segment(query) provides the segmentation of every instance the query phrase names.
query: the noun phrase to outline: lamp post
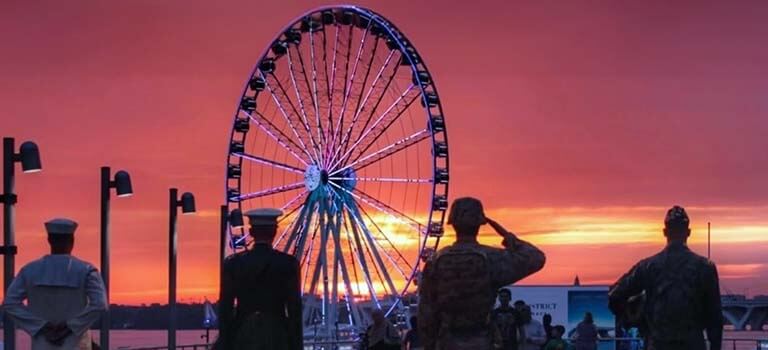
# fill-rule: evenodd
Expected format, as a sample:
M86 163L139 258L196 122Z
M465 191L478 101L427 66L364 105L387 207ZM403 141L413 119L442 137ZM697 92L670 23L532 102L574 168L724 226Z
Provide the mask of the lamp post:
M0 249L0 254L4 255L4 292L8 289L14 277L15 269L15 255L17 251L14 234L14 206L18 199L14 191L15 163L20 162L24 173L39 172L42 168L38 148L35 143L28 141L21 144L19 153L15 152L14 138L5 137L3 141L3 192L0 196L0 200L3 204L3 245ZM5 313L3 317L4 331L4 350L15 350L15 332L13 322Z
M195 212L195 202L193 194L189 192L184 192L179 200L178 195L178 190L175 188L169 188L169 267L169 309L168 350L175 350L176 346L177 310L176 302L177 242L177 215L178 207L182 207L182 214L191 214Z
M111 189L114 188L118 197L127 197L133 194L130 176L126 171L119 171L115 173L114 180L111 179L111 171L110 167L105 166L101 167L100 198L100 219L101 271L102 277L105 287L107 299L107 305L109 305L110 275L110 252L109 221ZM100 344L102 349L109 349L110 315L110 311L108 310L102 314L100 334Z
M230 226L233 228L239 228L245 225L244 224L242 214L240 209L235 209L230 212L225 204L220 207L220 248L220 269L219 300L219 305L221 305L222 293L221 295L222 289L224 260L226 256L226 250L227 234Z

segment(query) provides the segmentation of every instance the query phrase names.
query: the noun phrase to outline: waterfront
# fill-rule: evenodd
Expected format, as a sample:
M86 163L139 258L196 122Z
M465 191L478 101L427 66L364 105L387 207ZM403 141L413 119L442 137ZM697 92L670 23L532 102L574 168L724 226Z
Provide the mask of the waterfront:
M163 330L113 330L111 333L111 345L113 350L143 347L164 346L167 341L167 332ZM724 341L723 346L723 350L755 350L755 344L754 340L768 340L768 331L747 331L741 332L725 331L725 338L744 340L735 342L729 341ZM177 332L177 345L200 344L204 343L204 339L200 338L205 334L205 330L181 330ZM30 348L30 338L23 332L17 330L18 349L25 350ZM98 342L98 331L91 331L94 341ZM216 332L214 329L210 334L211 340L215 339Z

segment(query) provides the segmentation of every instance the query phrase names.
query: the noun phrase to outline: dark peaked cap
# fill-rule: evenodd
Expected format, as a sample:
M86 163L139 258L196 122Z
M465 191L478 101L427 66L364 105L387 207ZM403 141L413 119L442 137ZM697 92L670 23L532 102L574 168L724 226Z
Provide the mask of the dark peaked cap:
M277 218L283 215L283 213L281 210L272 208L260 208L258 209L254 209L249 211L244 214L249 220L250 226L266 226L277 225Z

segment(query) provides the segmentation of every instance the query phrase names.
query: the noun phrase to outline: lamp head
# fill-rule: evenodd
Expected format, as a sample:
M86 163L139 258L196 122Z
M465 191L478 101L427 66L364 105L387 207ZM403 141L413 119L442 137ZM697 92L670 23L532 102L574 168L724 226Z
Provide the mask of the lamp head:
M196 212L194 195L190 192L186 192L182 194L181 199L182 214L191 214Z
M34 142L28 141L21 144L20 149L20 156L22 167L23 172L26 173L38 172L42 170L38 146Z
M115 184L116 192L118 197L127 197L133 194L132 186L129 174L125 171L122 170L115 173Z

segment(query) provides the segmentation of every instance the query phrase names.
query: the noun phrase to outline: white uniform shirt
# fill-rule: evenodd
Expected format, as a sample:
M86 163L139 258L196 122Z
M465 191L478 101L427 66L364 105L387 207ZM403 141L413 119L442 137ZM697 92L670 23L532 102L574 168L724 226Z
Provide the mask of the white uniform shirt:
M88 330L92 324L98 320L102 312L107 310L105 287L97 270L90 264L70 255L47 255L23 267L6 292L3 308L15 322L17 326L27 332L32 338L32 350L61 350L66 349L91 350L91 339ZM48 342L40 332L47 322L56 323L65 322L72 332L65 340L63 346L56 346ZM27 306L22 302L27 299Z

